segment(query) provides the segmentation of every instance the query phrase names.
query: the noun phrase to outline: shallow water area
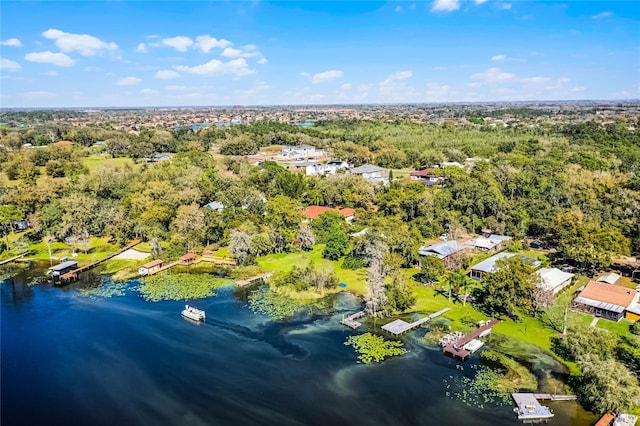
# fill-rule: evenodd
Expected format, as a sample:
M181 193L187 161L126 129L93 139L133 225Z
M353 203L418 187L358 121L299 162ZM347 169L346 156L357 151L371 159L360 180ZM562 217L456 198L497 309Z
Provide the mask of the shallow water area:
M337 297L328 312L306 311L288 320L274 321L248 309L247 291L230 286L216 290L217 296L199 300L147 302L135 290L135 281L112 297L86 297L75 287L58 288L47 284L27 286L26 272L1 283L1 424L6 425L56 424L77 425L149 424L232 425L350 425L354 423L372 425L519 425L510 405L471 406L446 395L446 383L456 377L473 376L479 363L477 355L463 365L420 342L425 329L419 329L402 338L410 353L375 365L358 364L356 352L343 344L347 336L367 330L352 331L338 323L343 314L354 312L358 305L347 293ZM557 415L549 425L583 425L592 418L572 402L554 406ZM198 324L180 317L185 303L206 311L206 321ZM108 278L99 285L110 285ZM95 277L89 285L98 285Z

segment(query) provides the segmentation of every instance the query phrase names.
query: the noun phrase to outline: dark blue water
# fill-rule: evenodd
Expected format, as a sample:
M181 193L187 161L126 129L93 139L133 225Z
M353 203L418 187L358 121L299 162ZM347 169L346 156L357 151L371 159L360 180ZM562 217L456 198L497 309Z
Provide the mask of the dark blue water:
M377 365L357 365L354 350L342 344L347 336L358 333L339 325L341 310L354 309L354 301L344 295L336 300L337 311L330 314L303 315L291 321L275 322L252 313L243 299L246 295L231 287L218 290L218 296L192 303L207 312L206 323L196 324L180 316L182 302L147 302L132 290L122 297L88 298L72 288L63 289L44 285L28 287L23 276L1 283L1 421L2 425L295 425L518 425L510 406L470 407L445 395L445 382L465 374L473 374L473 360L460 370L457 363L435 349L426 348L417 342L425 330L418 330L404 340L410 353ZM550 424L584 424L583 411L574 403L554 406L557 416Z

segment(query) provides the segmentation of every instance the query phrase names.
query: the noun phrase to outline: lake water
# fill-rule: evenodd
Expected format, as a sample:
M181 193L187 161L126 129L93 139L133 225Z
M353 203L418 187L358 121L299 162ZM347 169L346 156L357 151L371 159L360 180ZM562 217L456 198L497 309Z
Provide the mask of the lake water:
M520 424L509 405L470 406L445 394L465 375L475 375L478 355L464 365L446 357L436 348L425 347L419 341L426 331L420 328L403 338L410 353L376 365L359 365L354 350L343 344L347 336L363 332L350 330L338 324L343 312L354 312L358 305L348 294L337 298L331 313L299 316L290 321L275 322L251 312L246 302L246 292L228 286L218 291L218 296L192 302L207 313L207 322L198 325L181 317L182 302L147 302L132 290L122 296L107 298L84 297L74 287L59 288L46 285L27 286L27 275L22 274L1 284L1 425L242 425L457 425L492 426ZM585 413L575 402L551 403L557 415L549 425L592 425L594 417ZM553 365L549 357L540 361Z

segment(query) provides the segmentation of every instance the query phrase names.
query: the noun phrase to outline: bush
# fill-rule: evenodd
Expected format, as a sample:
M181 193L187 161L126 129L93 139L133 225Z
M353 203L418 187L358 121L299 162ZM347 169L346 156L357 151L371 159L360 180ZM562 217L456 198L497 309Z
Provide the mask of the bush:
M366 265L365 259L361 257L357 256L348 255L344 260L342 266L343 269L347 269L354 270L362 268L364 268Z
M630 332L635 335L640 335L640 321L635 321L630 327Z

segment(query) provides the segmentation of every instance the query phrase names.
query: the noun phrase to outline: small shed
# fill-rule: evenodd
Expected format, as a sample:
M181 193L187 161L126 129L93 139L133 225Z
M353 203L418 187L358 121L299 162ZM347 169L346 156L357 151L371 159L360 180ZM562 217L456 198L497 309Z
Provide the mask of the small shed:
M189 265L195 262L197 256L193 253L188 253L180 257L181 260L184 264Z
M150 262L146 264L139 268L139 275L145 276L146 275L152 274L156 272L163 267L164 263L163 261L158 259Z
M605 283L615 285L619 284L620 279L622 278L619 274L611 272L603 275L599 277L596 281Z

